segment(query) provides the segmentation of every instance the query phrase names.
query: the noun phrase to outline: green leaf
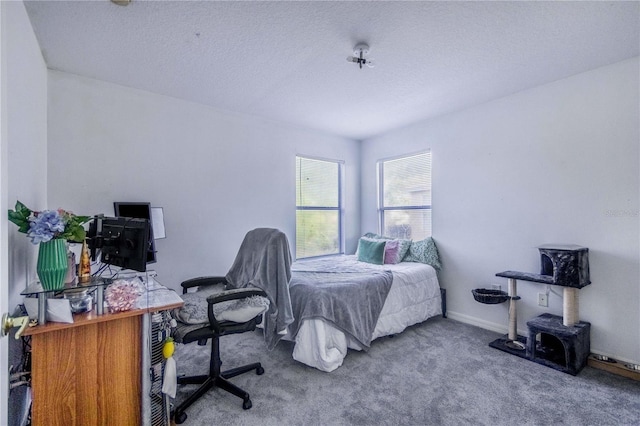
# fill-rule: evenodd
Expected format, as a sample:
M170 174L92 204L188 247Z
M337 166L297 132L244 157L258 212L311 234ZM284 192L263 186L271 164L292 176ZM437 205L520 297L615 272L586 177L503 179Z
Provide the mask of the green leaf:
M32 210L28 208L22 203L19 201L17 201L15 207L16 211L18 211L25 215L27 218L32 212Z
M8 217L10 221L19 226L21 226L21 224L25 219L22 215L12 210L8 210Z
M76 216L77 221L78 219L78 224L82 224L86 223L92 219L92 217L90 216Z
M19 227L18 231L22 233L27 233L29 229L29 218L33 212L18 200L15 206L15 210L9 210L8 215L9 221L15 224Z
M74 227L69 230L70 231L67 236L67 240L71 242L83 242L86 238L86 232L83 227L78 226Z

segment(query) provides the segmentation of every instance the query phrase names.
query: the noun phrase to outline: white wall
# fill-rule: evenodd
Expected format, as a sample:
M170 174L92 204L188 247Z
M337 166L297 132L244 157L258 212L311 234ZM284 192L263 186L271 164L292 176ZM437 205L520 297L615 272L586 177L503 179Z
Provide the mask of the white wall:
M580 290L580 317L592 324L591 351L611 355L629 361L640 362L640 334L638 327L640 313L639 216L639 65L637 58L578 75L449 115L420 123L362 142L362 232L377 230L375 164L378 159L431 148L433 155L433 234L443 257L442 286L447 289L450 317L500 331L507 332L507 305L484 305L474 301L470 290L498 283L506 290L507 280L495 277L495 273L507 270L540 272L540 261L537 246L546 243L575 243L589 248L592 285ZM545 291L545 285L519 281L519 329L526 334L526 321L544 312L562 315L562 288L553 286L548 308L537 307L537 293Z
M175 289L183 279L209 274L226 274L247 231L256 227L277 227L285 232L295 254L295 155L299 154L345 161L347 210L346 217L348 249L354 251L359 233L359 142L321 134L252 117L223 112L201 105L55 71L49 71L49 154L48 195L53 206L68 208L79 214L113 213L113 201L149 201L154 206L163 207L167 238L156 241L159 261L150 267L158 271L160 282Z
M0 272L0 286L1 312L13 313L17 305L22 302L21 292L29 281L35 279L35 263L37 247L29 243L25 235L17 232L17 227L9 222L5 211L13 207L18 198L33 209L46 208L47 141L46 136L47 70L23 3L2 1L0 5L1 16L2 104L1 160L0 175L2 191L0 206L2 213L0 239L1 249ZM8 364L17 365L20 359L22 349L19 341L4 338L1 346L0 379L3 388L0 394L0 424L18 424L19 417L26 406L23 387L12 391L10 398L6 392ZM9 356L7 360L7 343L9 347Z
M3 38L6 55L6 93L8 176L8 207L13 208L16 200L20 200L29 207L36 210L48 208L46 188L47 174L47 70L23 3L19 2L1 2L5 12L3 31ZM36 279L35 266L37 255L37 246L32 245L24 234L18 233L15 225L9 223L8 236L9 256L10 310L23 301L19 294L24 288L26 282Z

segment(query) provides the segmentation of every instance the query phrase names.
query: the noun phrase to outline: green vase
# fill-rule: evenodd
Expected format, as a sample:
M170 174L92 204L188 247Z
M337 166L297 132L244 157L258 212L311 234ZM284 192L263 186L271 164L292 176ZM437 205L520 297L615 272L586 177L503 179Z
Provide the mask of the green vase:
M68 267L66 239L54 239L47 242L40 243L37 264L37 274L44 290L58 290L63 288L65 284L65 278Z

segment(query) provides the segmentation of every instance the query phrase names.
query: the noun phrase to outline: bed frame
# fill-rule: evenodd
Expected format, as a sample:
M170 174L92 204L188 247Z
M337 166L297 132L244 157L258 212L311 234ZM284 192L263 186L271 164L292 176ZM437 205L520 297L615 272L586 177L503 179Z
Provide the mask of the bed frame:
M440 288L441 297L442 301L442 316L443 318L447 318L447 314L446 307L447 307L446 302L446 289L442 288Z

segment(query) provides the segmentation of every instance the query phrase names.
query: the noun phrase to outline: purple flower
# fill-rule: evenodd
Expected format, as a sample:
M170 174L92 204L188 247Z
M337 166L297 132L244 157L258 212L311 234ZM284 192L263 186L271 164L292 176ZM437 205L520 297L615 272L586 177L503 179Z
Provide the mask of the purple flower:
M65 222L58 212L59 211L48 210L40 212L32 219L30 219L29 229L27 235L33 244L37 244L41 242L47 242L54 238L58 234L64 232L65 228Z

